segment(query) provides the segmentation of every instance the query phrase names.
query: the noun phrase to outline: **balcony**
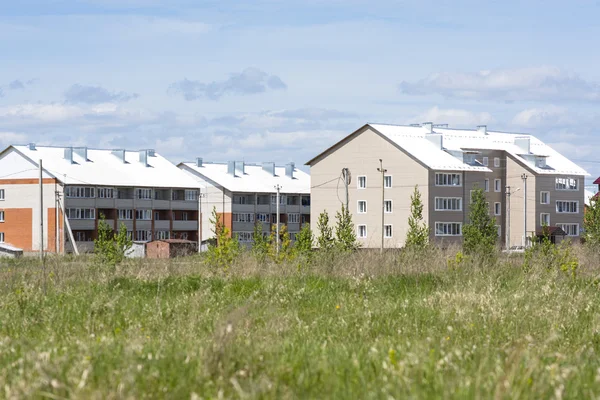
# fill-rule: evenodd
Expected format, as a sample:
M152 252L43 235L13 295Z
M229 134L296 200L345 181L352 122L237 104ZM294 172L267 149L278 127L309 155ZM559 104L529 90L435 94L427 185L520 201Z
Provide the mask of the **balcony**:
M72 230L94 230L96 226L96 224L95 226L96 221L92 219L69 219L69 223Z
M155 230L170 230L170 221L168 220L155 220L154 222L154 226Z
M197 230L198 228L198 221L194 220L187 221L177 220L173 222L173 230L182 231L188 231Z

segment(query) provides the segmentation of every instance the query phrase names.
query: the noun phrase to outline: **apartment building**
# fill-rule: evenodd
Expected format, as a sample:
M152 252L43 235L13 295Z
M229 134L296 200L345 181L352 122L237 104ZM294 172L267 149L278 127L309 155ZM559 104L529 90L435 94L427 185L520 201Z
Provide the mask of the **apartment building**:
M93 250L93 241L97 236L98 220L102 214L111 228L117 229L124 223L131 238L136 241L146 242L155 239L176 238L197 241L199 225L199 186L197 182L160 155L151 150L136 151L91 149L84 147L68 147L29 145L11 145L0 153L0 241L22 249L26 252L37 251L42 247L49 252L71 252L76 248L81 252ZM42 160L43 188L43 208L40 208L39 169L39 160ZM43 213L43 244L40 239L41 224L40 209Z
M201 241L205 242L214 236L209 220L214 207L226 226L242 243L247 245L251 243L256 222L260 223L264 235L270 234L272 225L276 223L277 215L276 186L280 187L279 211L281 224L286 225L292 242L304 223L310 223L310 175L296 168L294 162L283 166L277 166L271 162L252 164L241 161L230 161L226 163L218 163L206 162L199 158L194 162L182 162L178 166L197 181L198 185L205 187L201 201L202 220L201 225Z
M313 184L311 195L313 230L316 229L317 216L325 209L331 215L339 209L346 196L341 170L348 167L352 178L349 187L349 204L359 241L366 248L379 247L383 236L385 247L403 247L407 232L411 193L417 184L424 204L424 218L430 229L430 240L443 244L460 243L462 239L462 226L467 223L471 193L476 188L484 188L491 213L496 219L500 243L504 245L519 245L525 243L527 237L541 232L543 224L561 227L571 238L578 238L583 226L584 178L588 173L532 135L489 131L485 125L472 129L452 129L445 125L423 124L409 126L367 124L343 139L308 162ZM382 178L379 159L385 172ZM382 208L384 213L382 226Z

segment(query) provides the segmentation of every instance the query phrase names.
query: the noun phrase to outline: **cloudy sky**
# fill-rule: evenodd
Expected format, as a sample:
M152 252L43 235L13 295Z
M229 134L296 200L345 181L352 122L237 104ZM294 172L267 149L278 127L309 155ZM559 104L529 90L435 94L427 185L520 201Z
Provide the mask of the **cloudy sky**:
M486 123L491 129L533 133L582 165L595 177L600 175L600 138L595 131L600 122L600 43L600 1L469 1L256 0L249 2L226 0L24 0L0 2L0 146L26 142L118 148L153 148L175 162L200 156L217 162L232 159L302 163L366 122L411 123L430 121L464 128Z

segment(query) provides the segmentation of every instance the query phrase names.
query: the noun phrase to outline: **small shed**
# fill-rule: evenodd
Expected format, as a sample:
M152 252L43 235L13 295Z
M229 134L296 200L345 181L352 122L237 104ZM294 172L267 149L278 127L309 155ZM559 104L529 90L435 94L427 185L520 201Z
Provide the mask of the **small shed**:
M549 226L544 229L547 229L547 234L552 244L558 244L562 242L567 234L562 228L554 226ZM539 241L543 240L545 235L543 230L536 232L536 236Z
M23 250L6 243L1 243L0 246L0 258L17 258L22 256L23 254Z
M128 258L143 258L145 257L146 249L146 242L136 241L134 241L131 248L126 252L125 256Z
M155 240L146 244L146 258L171 258L191 255L197 252L197 243L193 241L181 239L165 239L161 240Z

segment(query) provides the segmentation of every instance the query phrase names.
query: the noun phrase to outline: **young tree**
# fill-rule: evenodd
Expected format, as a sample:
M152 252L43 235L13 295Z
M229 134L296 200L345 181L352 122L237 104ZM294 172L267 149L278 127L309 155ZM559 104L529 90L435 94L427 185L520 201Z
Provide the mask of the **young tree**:
M312 254L312 250L314 241L314 236L312 232L308 223L305 223L301 229L296 236L296 241L294 247L297 254L302 257L311 258Z
M335 243L333 236L332 229L329 225L329 216L327 211L323 211L319 216L317 224L317 228L319 232L319 236L317 240L318 247L323 250L331 250Z
M285 224L280 227L279 234L280 239L279 242L279 252L277 252L277 235L276 226L274 223L272 226L270 240L271 244L269 248L269 254L272 259L277 263L292 259L293 255L291 241L289 233Z
M125 225L121 224L118 232L114 233L107 223L103 214L100 214L100 217L98 225L98 237L94 242L94 253L97 260L100 264L115 266L124 260L126 253L132 246L132 242L127 235L127 230Z
M335 230L336 238L336 244L340 250L347 251L352 251L357 249L359 245L356 239L356 235L351 215L346 207L343 204L341 210L336 213L336 226Z
M409 229L407 233L405 247L412 250L422 250L427 246L429 238L429 229L423 219L423 204L421 199L421 195L418 189L418 186L415 186L413 194L411 196L411 214L408 220Z
M268 255L269 249L269 241L263 233L263 229L262 222L256 221L254 228L253 235L253 239L252 252L255 257L264 262L264 258Z
M207 253L207 260L209 264L227 271L241 252L239 242L236 237L232 237L228 228L224 224L221 217L217 212L214 206L210 220L210 221L213 226L213 232L215 235L216 243L209 245Z
M594 249L600 249L600 203L599 198L595 196L590 199L590 205L587 209L584 216L584 236L587 246Z
M472 200L469 213L469 223L463 227L463 248L466 254L478 254L484 256L493 255L498 237L496 225L494 217L490 216L489 208L485 196L483 189L478 188L472 191Z

